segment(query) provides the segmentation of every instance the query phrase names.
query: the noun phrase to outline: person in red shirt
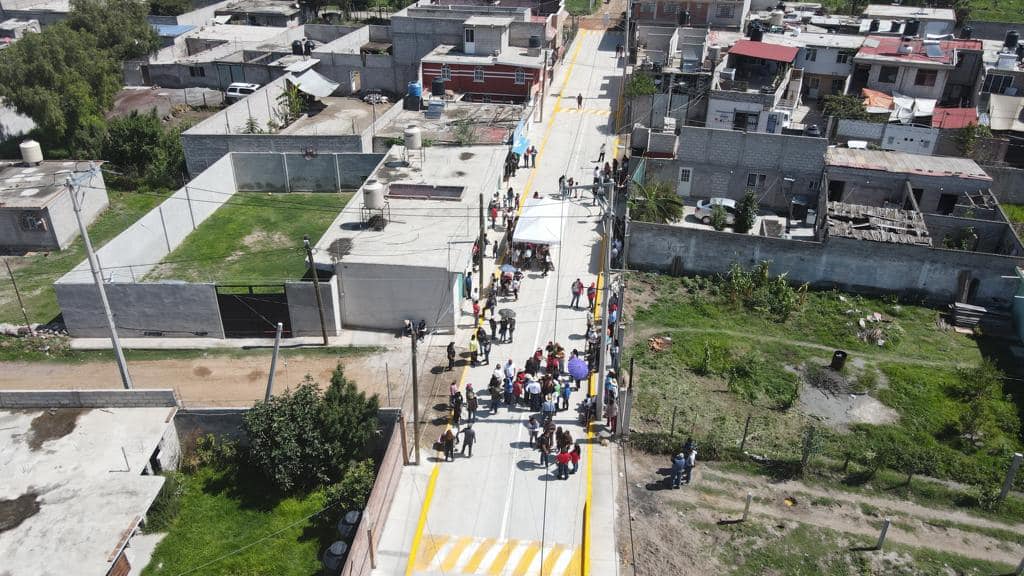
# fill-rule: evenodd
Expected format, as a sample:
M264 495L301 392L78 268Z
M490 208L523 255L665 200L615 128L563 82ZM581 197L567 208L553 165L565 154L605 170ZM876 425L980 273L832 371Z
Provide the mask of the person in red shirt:
M569 464L571 460L571 454L567 451L560 451L556 458L557 468L557 479L567 480L569 477Z
M480 305L478 300L474 300L472 306L472 310L474 318L474 326L478 324L481 310Z
M581 448L579 444L575 444L572 449L570 453L570 460L572 467L570 471L571 474L575 474L579 468L579 463L581 456Z

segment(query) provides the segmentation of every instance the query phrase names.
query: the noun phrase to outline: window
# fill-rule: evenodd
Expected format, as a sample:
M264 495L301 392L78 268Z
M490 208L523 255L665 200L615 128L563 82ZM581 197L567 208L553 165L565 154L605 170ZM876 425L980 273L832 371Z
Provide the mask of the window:
M663 5L663 12L666 14L676 14L678 11L678 5L674 3L670 3Z
M982 89L983 94L984 93L1004 94L1007 89L1011 86L1013 78L1009 76L994 74L990 74L985 77Z
M446 81L450 81L452 79L450 66L446 64L442 64L441 69L441 78Z
M845 92L845 88L846 78L834 78L831 82L831 92L834 94L841 94Z
M817 55L817 48L806 48L804 56L805 61L811 62L816 61Z
M918 69L915 79L915 85L920 86L935 86L937 75L937 70Z
M33 211L29 212L23 212L19 219L19 225L22 231L41 231L45 232L47 228L46 220L42 217L42 213L37 211Z
M473 78L474 82L484 82L484 72L483 68L478 66L474 70L473 74Z
M836 58L836 63L845 64L849 63L852 53L848 51L841 50L837 53Z
M474 28L465 28L465 43L474 43L475 33Z
M526 76L525 72L521 69L517 69L515 72L515 84L522 85L526 83Z
M833 202L841 202L843 195L845 185L844 181L830 181L828 183L828 201Z
M205 68L202 66L189 66L189 73L191 77L205 77Z
M716 13L716 17L721 18L734 18L734 6L730 4L719 4Z
M882 83L893 84L895 83L898 75L898 68L894 66L881 66L878 75L878 82Z
M685 183L689 183L691 178L692 172L690 168L680 168L680 174L679 181Z
M735 130L751 132L756 132L759 119L759 113L741 112L735 112L733 120L733 129Z
M941 214L948 215L953 212L958 201L958 194L941 194L938 202L937 211Z
M747 187L750 188L760 189L764 187L766 180L767 176L765 174L755 173L749 173L747 180Z

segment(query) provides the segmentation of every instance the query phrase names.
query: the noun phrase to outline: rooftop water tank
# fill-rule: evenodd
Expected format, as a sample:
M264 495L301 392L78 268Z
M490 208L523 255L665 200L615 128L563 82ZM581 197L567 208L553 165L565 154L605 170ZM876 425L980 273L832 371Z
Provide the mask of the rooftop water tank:
M880 21L878 19L874 19L870 21L869 26L869 32L877 32L879 29L880 25Z
M1020 40L1020 33L1016 30L1011 30L1007 32L1005 37L1004 46L1010 48L1015 48L1018 44Z
M973 34L973 28L969 26L964 26L961 30L959 36L960 39L971 39Z
M1002 70L1012 70L1016 69L1017 55L1013 52L998 53L998 58L996 68Z
M415 125L408 125L403 132L405 147L409 150L418 150L422 148L422 134L420 128Z
M432 80L431 89L431 94L435 97L440 98L444 98L445 88L445 82L441 77L436 77Z
M407 88L408 95L418 97L422 97L422 86L420 82L416 81L417 82L409 82Z
M763 40L764 31L761 26L753 26L750 31L749 38L751 41L760 42Z
M363 191L364 196L363 200L365 208L372 210L379 210L384 208L385 204L385 187L381 182L375 179L371 179L364 184Z
M22 142L19 146L22 158L26 164L37 165L41 163L44 159L40 144L34 140L27 140Z
M782 26L784 18L784 12L781 10L773 10L770 15L770 22L772 26Z

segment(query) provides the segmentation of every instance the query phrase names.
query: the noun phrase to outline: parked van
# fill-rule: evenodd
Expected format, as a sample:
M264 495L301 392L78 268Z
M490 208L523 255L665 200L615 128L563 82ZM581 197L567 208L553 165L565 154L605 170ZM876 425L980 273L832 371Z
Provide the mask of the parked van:
M225 100L233 102L240 100L253 93L260 88L260 84L244 83L237 82L230 84L225 93Z

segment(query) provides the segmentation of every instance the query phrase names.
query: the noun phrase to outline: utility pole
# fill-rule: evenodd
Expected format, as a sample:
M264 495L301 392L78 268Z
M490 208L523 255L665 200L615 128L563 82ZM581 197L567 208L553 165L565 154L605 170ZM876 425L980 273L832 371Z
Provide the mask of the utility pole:
M478 300L482 300L484 293L484 261L486 250L486 231L485 218L484 195L482 191L479 194L480 209L479 207L479 252L480 260L479 271Z
M277 322L275 340L269 373L264 402L269 402L271 398L279 350L283 329L283 323Z
M549 54L547 48L544 51L544 65L542 75L541 95L539 108L540 114L539 122L543 122L544 116L544 102L546 98L546 88L548 72L548 68Z
M87 176L91 177L96 173L97 169L94 165L90 165L90 170L73 178L66 178L66 185L72 200L74 212L87 254L88 259L93 277L98 290L110 332L112 346L124 388L129 390L133 388L132 381L118 335L115 323L107 296L99 262L93 249L87 228L81 216L82 206L77 193L81 188L81 180Z
M604 273L604 284L602 288L601 318L600 322L601 330L598 341L600 346L599 351L598 390L597 417L601 418L604 412L606 399L604 382L607 370L607 353L608 321L609 313L608 309L611 286L611 253L614 234L614 223L615 189L613 185L609 191L608 206L605 221L605 230L604 253L602 257Z
M328 346L328 338L321 294L319 288L318 271L314 262L309 237L308 235L304 235L303 240L309 266L311 270L316 301L318 310L322 336L322 346Z
M17 284L8 260L4 259L4 263L6 268L16 295L17 300L24 317L26 328L30 335L35 335L33 330Z
M412 344L411 348L412 358L412 381L413 403L413 425L415 458L414 461L416 465L420 465L420 414L418 396L418 376L417 353L417 346L418 336L415 329L411 335Z

